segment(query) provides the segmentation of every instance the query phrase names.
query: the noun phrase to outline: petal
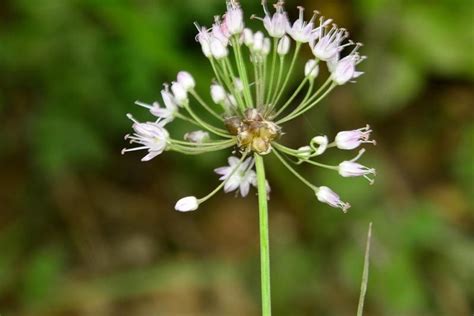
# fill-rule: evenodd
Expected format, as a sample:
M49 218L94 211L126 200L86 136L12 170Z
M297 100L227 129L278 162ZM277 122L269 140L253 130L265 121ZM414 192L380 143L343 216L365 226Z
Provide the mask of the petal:
M231 156L228 158L228 162L231 167L236 165L239 164L240 160L240 159L234 156Z
M147 162L151 160L160 154L160 152L152 151L154 152L151 152L145 156L140 160L143 162Z
M248 181L245 182L240 185L240 192L242 196L242 197L246 197L248 195L250 188L250 182L246 182Z
M227 177L230 172L230 167L226 167L228 166L224 167L221 167L214 169L214 172L220 175L226 176Z
M226 182L224 186L224 191L227 193L235 190L239 187L240 183L240 179L236 177L230 177Z

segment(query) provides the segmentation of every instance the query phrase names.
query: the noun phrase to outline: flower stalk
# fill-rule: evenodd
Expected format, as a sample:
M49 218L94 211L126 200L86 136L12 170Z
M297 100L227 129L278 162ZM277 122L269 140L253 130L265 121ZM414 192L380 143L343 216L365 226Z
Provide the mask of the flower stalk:
M262 156L255 154L255 161L257 177L257 184L259 208L259 221L260 243L261 277L262 312L262 316L271 316L271 301L270 278L270 260L269 237L268 205L268 196L266 186L266 180L264 164Z

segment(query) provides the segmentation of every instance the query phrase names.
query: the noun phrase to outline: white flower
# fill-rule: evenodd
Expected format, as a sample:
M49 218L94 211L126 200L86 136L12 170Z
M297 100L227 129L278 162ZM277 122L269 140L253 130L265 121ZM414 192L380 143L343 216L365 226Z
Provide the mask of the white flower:
M256 183L256 174L253 168L254 163L253 158L247 158L244 162L240 163L240 159L236 157L232 156L228 158L229 166L222 167L215 169L215 172L221 176L219 180L225 181L224 190L227 193L239 189L242 197L247 196L249 192L250 186Z
M233 0L227 2L227 11L224 18L224 22L230 34L234 35L235 34L239 34L243 31L244 27L243 16L243 12L239 5L237 1Z
M225 90L221 85L215 83L211 85L210 89L211 97L214 103L217 104L221 104L226 99L227 95L226 91Z
M186 212L193 211L197 210L199 206L199 202L196 197L192 196L191 196L180 199L175 206L175 210L182 212Z
M310 45L314 55L317 58L324 61L328 61L339 55L340 50L341 52L345 46L354 44L351 42L347 43L349 44L341 45L341 43L349 36L348 32L344 29L339 29L334 25L329 32L325 33L326 27L322 27L323 25L327 25L327 21L321 18L321 25L319 29L319 38L317 42L314 42Z
M204 55L208 58L212 57L211 49L210 47L210 43L211 35L208 29L204 27L200 27L197 23L195 24L198 31L198 36L197 34L196 39L201 45L202 51Z
M376 170L373 168L369 168L360 164L356 162L363 154L366 150L362 149L357 156L353 159L349 161L345 161L339 164L339 174L344 177L354 177L363 176L372 184L376 181L368 176L370 175L376 176Z
M337 208L341 208L344 213L346 213L349 208L351 207L349 203L341 201L340 197L333 191L329 188L325 186L320 186L316 191L316 195L319 201L323 203L325 203L333 207Z
M122 150L122 155L126 152L141 150L148 150L148 154L142 158L142 161L149 161L155 157L161 154L167 147L169 138L169 134L166 129L164 129L162 125L153 122L141 123L134 119L129 113L128 115L126 116L134 122L133 126L132 126L135 132L134 134L125 136L126 139L130 140L130 143L136 143L142 146Z
M188 91L194 89L196 84L194 79L191 74L185 71L182 71L178 73L177 77L177 81L184 89Z
M162 108L158 102L155 102L151 105L138 101L134 103L138 105L149 109L150 113L158 118L158 121L162 127L163 126L174 120L175 115L178 111L178 107L176 103L172 94L171 94L167 85L165 87L161 92L162 98L166 108Z
M318 156L323 154L326 150L328 146L328 140L327 136L317 136L313 138L310 143L312 148L315 150L315 156ZM315 144L318 145L316 148Z
M222 23L220 19L220 17L216 16L215 21L212 27L212 32L211 41L212 39L213 38L218 40L225 46L227 46L229 42L229 38L231 37L231 33L229 31L226 22Z
M355 130L339 132L336 136L335 141L337 148L345 150L350 150L354 149L358 147L363 143L371 143L375 145L377 143L373 140L370 140L370 135L372 131L368 124L366 127Z
M283 5L283 1L279 1L275 6L276 12L271 16L266 4L266 0L262 0L262 5L265 13L265 17L263 19L263 23L265 28L271 37L280 38L284 36L287 28L289 24L289 20L288 19L287 14L284 10Z
M305 76L312 80L313 80L318 76L319 72L319 66L317 61L313 59L309 59L311 60L308 60L305 66Z
M201 130L197 130L197 131L190 132L185 134L184 137L185 140L190 142L198 144L207 142L208 140L209 142L210 137L209 133Z
M355 66L365 59L364 55L362 57L356 52L354 52L349 55L338 61L331 73L331 77L334 82L339 85L342 85L348 82L361 76L364 73L356 71Z
M316 16L316 11L312 18L309 22L304 22L304 8L300 6L298 8L300 12L299 15L299 19L294 22L291 26L288 22L287 29L287 33L296 41L302 43L307 43L316 39L318 35L318 29L313 29L314 25L313 22Z
M171 86L171 90L173 94L174 98L178 104L179 105L183 105L187 103L188 101L188 96L187 91L180 83L176 82L172 82Z
M280 56L284 56L288 54L290 47L291 41L290 43L290 38L286 35L279 40L277 48L277 52Z

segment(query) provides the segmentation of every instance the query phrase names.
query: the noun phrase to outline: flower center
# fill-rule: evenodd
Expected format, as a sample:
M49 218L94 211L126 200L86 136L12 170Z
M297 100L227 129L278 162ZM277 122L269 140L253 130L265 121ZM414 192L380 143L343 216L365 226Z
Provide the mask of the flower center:
M265 155L271 152L271 143L280 137L281 133L281 128L273 122L266 120L262 114L256 109L248 109L244 114L243 118L235 116L227 118L225 122L226 127L230 134L237 136L237 144L241 150L246 152L253 151L261 155Z

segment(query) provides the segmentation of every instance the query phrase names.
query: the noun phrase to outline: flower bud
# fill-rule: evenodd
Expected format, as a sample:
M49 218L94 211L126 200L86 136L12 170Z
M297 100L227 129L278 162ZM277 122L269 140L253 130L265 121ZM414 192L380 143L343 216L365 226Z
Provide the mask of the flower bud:
M266 56L270 53L271 49L271 42L269 38L265 38L263 42L262 53L265 57Z
M318 156L322 154L326 151L328 144L328 140L327 136L317 136L313 138L310 143L311 147L315 150L315 156ZM318 145L319 146L315 146L314 144Z
M243 31L242 38L243 42L247 47L251 47L253 44L253 35L254 37L252 30L245 28Z
M259 31L254 34L252 50L253 49L254 52L261 52L263 48L264 44L264 34L261 32Z
M195 81L191 74L185 71L182 71L178 73L177 77L177 81L184 89L188 91L194 89L195 87Z
M211 39L210 44L210 48L212 55L215 59L221 59L227 57L228 53L228 50L226 46L219 40L214 38L215 39Z
M313 59L309 59L305 66L305 76L312 80L313 80L318 76L319 72L319 66L317 61Z
M375 176L376 172L374 168L369 168L358 163L351 161L345 161L339 164L339 174L343 177L354 177L363 176L372 184L376 181L368 176L371 174Z
M199 203L196 197L192 196L191 196L180 199L175 206L175 210L182 212L186 212L193 211L197 210L199 206Z
M350 150L354 149L358 147L363 143L371 143L375 145L377 143L373 140L370 140L370 135L372 131L368 124L366 127L355 130L339 132L336 136L335 141L337 148L344 150Z
M188 101L188 97L186 89L179 83L177 82L173 82L171 86L171 90L176 101L179 105L183 105Z
M227 29L231 35L238 34L242 32L244 28L243 13L242 9L237 5L230 5L226 13L224 18L224 22L227 28Z
M234 86L237 92L242 92L244 90L244 86L242 80L238 78L235 78L234 81Z
M291 42L289 37L285 35L280 39L278 44L277 51L280 56L284 56L288 54L290 47Z
M341 208L345 214L350 207L350 203L342 202L339 196L329 188L325 186L322 186L317 189L316 194L317 199L321 202L329 205L336 208Z
M202 28L197 25L198 29L198 33L199 32L196 38L199 42L201 45L202 51L205 56L205 57L210 58L212 55L210 47L210 36L209 32L206 28L202 27Z
M219 104L220 104L225 101L227 94L223 87L221 85L217 84L212 84L210 89L211 97L214 103Z
M356 162L365 152L365 149L361 149L356 157L349 161L344 161L341 163L339 165L338 171L341 176L346 177L354 177L363 176L372 184L376 181L368 176L371 175L376 176L376 170L373 168L369 168L360 164Z
M299 159L305 160L310 158L312 153L312 148L309 146L302 146L304 147L300 147L297 151L298 151L297 155Z
M191 132L185 134L184 137L185 140L193 143L197 143L198 144L207 142L210 138L210 136L208 132L207 132L199 130Z

